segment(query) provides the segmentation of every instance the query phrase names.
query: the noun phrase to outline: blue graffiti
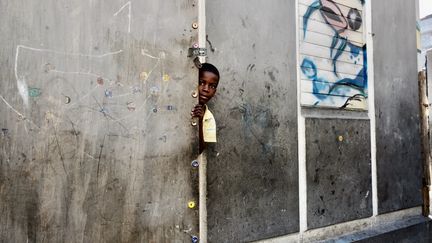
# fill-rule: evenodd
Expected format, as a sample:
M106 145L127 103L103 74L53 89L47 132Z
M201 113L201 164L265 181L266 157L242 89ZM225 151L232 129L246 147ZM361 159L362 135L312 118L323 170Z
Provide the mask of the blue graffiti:
M312 60L305 58L302 63L301 68L302 72L311 80L312 80L312 85L313 93L318 99L322 100L328 97L326 94L322 94L324 93L322 92L328 88L328 81L318 77L317 74L317 68L315 64Z
M304 75L312 81L312 92L318 99L323 100L329 95L343 95L347 90L347 88L358 90L363 97L367 97L367 93L365 91L367 88L367 67L365 66L360 70L355 78L344 78L339 80L334 83L330 83L328 80L318 77L316 64L312 60L305 58L301 65L301 69Z
M345 78L338 81L331 87L329 93L331 93L333 89L334 89L340 86L348 86L361 92L361 94L365 96L366 97L367 95L365 91L367 88L367 79L368 81L367 72L367 57L366 46L364 46L361 50L363 54L363 68L358 72L357 77L353 79ZM353 51L351 51L351 54L354 55ZM358 53L360 52L359 48L356 52L358 51ZM357 46L353 45L351 45L355 47Z
M348 38L340 35L342 33L350 27L347 21L353 21L349 18L346 18L342 13L338 6L334 2L330 0L316 0L309 6L303 17L303 34L304 38L306 37L308 22L311 16L315 11L319 10L324 19L334 32L334 36L330 48L330 57L332 57L333 72L337 76L339 76L337 69L337 62L340 57L347 46L350 46L351 52L355 56L359 55L359 51L362 47L356 46L348 41ZM329 22L329 18L332 21L338 22L340 24L336 25ZM332 5L338 11L336 12L331 8L328 7L328 5ZM355 19L361 23L361 16L356 16L360 19ZM365 1L363 0L359 0L363 6ZM356 9L352 9L357 11Z
M310 17L315 11L320 9L321 7L321 2L318 0L317 0L311 4L308 8L306 12L303 17L303 33L304 37L306 37L306 33L307 29L308 21Z
M360 52L362 49L362 48L351 43L348 43L348 45L350 48L350 53L355 57L359 56Z
M360 46L352 43L348 38L348 31L356 31L362 25L361 13L355 8L351 8L347 16L344 15L338 5L333 0L316 0L309 6L303 16L303 36L306 38L308 23L312 14L318 10L323 18L334 33L330 47L330 55L332 66L332 70L337 80L333 82L318 76L318 69L316 65L311 59L305 58L301 65L302 72L306 77L312 81L312 94L319 100L314 104L316 105L321 101L325 99L330 95L335 96L341 96L345 97L349 92L351 97L347 99L347 103L342 107L346 106L349 100L361 100L362 97L367 99L367 64L366 45ZM350 52L350 57L355 65L363 56L363 62L362 69L358 72L354 78L340 78L337 68L338 60L345 51ZM359 0L362 5L366 2L363 0ZM358 94L353 95L353 91Z

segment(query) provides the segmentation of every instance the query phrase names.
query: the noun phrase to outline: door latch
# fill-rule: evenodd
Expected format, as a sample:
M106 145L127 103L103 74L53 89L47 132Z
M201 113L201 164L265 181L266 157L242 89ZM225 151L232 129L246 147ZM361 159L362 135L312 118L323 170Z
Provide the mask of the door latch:
M196 67L199 69L202 67L202 63L200 62L199 57L207 56L207 49L205 48L189 48L188 53L188 57L190 57L194 58L193 61Z
M188 57L192 57L207 56L207 49L205 48L189 48L188 53Z

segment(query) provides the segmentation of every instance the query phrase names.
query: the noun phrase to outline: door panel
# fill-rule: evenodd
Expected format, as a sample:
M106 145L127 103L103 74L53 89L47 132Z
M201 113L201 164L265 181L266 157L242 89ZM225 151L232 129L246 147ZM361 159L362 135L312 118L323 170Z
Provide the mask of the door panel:
M0 158L0 238L13 242L185 242L198 233L198 216L196 210L188 209L187 202L197 197L193 188L195 172L191 171L190 162L197 154L197 133L190 123L189 112L195 101L189 94L195 88L197 71L187 56L187 50L196 40L197 32L190 26L196 21L197 9L193 1L164 2L150 0L121 2L113 1L3 1L0 8L1 29L0 46L1 77L0 124L2 128Z

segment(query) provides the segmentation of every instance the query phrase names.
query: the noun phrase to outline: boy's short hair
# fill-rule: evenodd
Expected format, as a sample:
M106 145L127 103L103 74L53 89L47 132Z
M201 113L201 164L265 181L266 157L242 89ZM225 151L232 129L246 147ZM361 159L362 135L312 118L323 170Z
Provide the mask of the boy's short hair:
M218 69L213 65L209 63L203 63L201 68L199 70L199 74L200 76L202 72L206 71L210 72L214 74L218 77L218 82L220 78L220 75Z

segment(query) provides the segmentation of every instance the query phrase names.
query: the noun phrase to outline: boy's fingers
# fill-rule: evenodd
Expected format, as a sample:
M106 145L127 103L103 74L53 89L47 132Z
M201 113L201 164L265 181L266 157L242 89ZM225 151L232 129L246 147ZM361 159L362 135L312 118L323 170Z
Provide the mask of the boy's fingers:
M204 113L204 110L202 105L198 104L193 108L192 108L191 112L191 116L194 117L201 117L199 118L203 117Z

